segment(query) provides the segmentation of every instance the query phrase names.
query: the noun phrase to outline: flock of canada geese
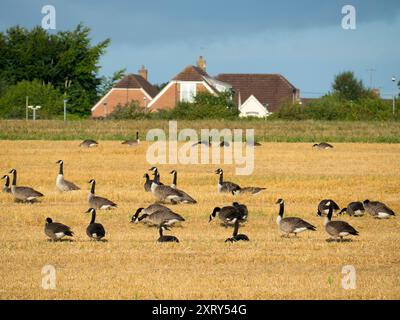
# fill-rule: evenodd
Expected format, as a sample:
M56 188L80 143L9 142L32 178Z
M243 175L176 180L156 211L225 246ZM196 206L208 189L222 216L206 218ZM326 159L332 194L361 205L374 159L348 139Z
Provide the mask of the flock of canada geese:
M157 202L145 208L138 208L131 219L131 223L137 223L141 222L158 227L159 233L158 242L179 242L177 237L170 235L164 235L164 231L169 231L174 224L186 221L183 217L163 204L196 204L197 202L192 196L177 187L177 170L171 170L172 180L170 185L163 184L160 180L160 174L157 167L153 167L148 170L152 173L153 179L151 179L149 174L145 173L144 192L152 192ZM347 222L338 220L332 220L333 214L340 215L345 213L354 217L362 217L366 211L373 217L377 219L385 219L395 216L395 212L382 202L376 201L351 202L345 207L341 209L337 203L331 199L323 199L317 207L317 215L324 216L324 227L332 240L342 241L344 237L352 235L357 237L358 231ZM249 212L247 206L234 201L231 206L215 207L209 217L209 223L218 216L223 226L234 226L232 237L226 238L225 242L249 241L249 237L244 234L239 234L239 226L247 221ZM90 184L90 191L88 195L88 204L89 208L86 213L91 213L91 219L86 230L87 236L93 240L102 240L106 234L104 226L96 221L96 210L107 210L116 208L117 204L107 198L96 195L95 191L96 183L95 179L91 179L88 183ZM301 218L295 217L284 217L284 210L285 202L282 198L275 203L280 206L276 222L284 237L294 236L305 231L315 231L316 227ZM2 192L11 194L17 202L33 203L45 195L30 187L17 185L17 170L13 169L8 173L12 175L12 181L10 186L10 175L5 175L1 178L5 180ZM219 167L215 172L219 176L216 190L220 193L230 193L234 195L245 193L255 195L266 189L254 186L242 187L235 183L224 180L224 171ZM46 218L44 233L53 241L60 240L66 236L72 237L74 233L69 226L54 221L50 217ZM72 192L81 188L64 178L64 163L62 159L55 163L60 165L55 185L60 192ZM79 146L89 148L99 145L95 140L84 140ZM329 149L334 147L324 142L312 145L314 149ZM139 137L137 131L135 140L128 140L121 143L131 146L139 144ZM199 141L197 145L207 143L211 144L211 141Z

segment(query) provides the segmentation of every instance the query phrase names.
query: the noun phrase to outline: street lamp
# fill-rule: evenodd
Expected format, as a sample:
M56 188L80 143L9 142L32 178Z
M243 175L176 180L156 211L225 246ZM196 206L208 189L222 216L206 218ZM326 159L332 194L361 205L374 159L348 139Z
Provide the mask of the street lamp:
M394 86L393 95L393 103L392 107L393 115L395 114L395 104L396 88L396 77L394 76L393 75L392 80Z
M28 106L28 108L33 110L33 120L36 120L36 110L38 110L42 107L40 106Z

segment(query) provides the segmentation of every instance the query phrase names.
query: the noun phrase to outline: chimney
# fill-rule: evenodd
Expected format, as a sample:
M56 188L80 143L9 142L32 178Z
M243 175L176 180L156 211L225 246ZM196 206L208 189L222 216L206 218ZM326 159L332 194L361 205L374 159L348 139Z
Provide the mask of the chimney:
M143 64L141 68L138 72L141 77L142 77L146 80L147 80L148 74L148 70L146 69L145 68Z
M197 61L197 67L198 67L204 71L206 71L206 62L204 58L202 57L204 56L200 56Z

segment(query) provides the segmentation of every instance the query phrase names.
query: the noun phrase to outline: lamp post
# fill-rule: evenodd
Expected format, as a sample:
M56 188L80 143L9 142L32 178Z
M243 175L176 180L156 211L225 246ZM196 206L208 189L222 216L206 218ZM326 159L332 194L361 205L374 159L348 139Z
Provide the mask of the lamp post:
M67 112L67 101L69 100L65 99L63 100L64 102L64 122L65 124L67 120L66 116Z
M42 107L40 106L28 106L28 108L33 110L33 119L35 122L36 118L36 111L40 109Z
M67 119L66 114L67 116L67 101L68 103L67 95L67 91L68 89L71 85L72 80L68 80L68 77L65 81L65 85L64 98L64 123L66 123Z
M28 120L28 108L29 100L29 96L26 96L26 120Z
M394 86L393 95L393 103L392 107L393 115L395 114L395 104L396 88L396 77L394 76L393 75L392 80Z

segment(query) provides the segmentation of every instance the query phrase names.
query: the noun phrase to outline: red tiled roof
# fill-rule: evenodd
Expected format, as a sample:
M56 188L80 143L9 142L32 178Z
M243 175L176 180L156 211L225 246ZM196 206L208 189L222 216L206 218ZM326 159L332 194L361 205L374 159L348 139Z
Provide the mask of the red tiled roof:
M144 90L153 98L157 95L158 91L154 86L153 86L145 79L142 76L134 74L129 74L125 76L115 85L114 84L114 88L134 89L138 89L142 88Z
M285 101L292 101L294 92L298 90L285 78L281 75L277 74L220 74L215 78L233 86L233 89L235 93L234 98L234 102L238 105L238 97L240 92L241 103L244 103L252 94L264 105L268 104L267 108L269 112L275 112Z
M191 65L189 65L182 71L173 78L173 80L182 81L204 81L203 76L209 77L209 75L202 69L198 67Z

